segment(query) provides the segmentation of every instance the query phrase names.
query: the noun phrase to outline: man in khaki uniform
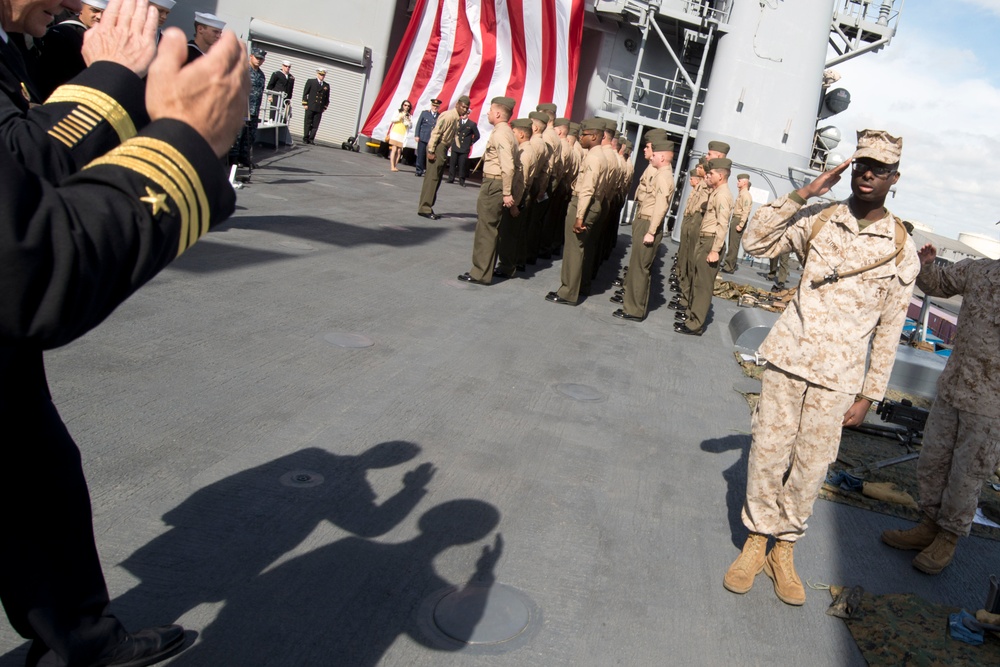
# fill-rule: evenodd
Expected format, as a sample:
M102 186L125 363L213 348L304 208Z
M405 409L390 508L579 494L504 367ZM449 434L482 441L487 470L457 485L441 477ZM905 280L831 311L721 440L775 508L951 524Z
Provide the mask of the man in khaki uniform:
M727 158L715 158L709 161L705 179L710 191L696 245L691 254L689 269L692 274L690 292L686 295L689 305L687 310L676 313L675 332L688 335L702 335L712 300L715 282L719 267L720 253L724 245L733 208L733 197L728 185L732 162Z
M547 113L540 111L533 111L528 114L533 126L533 133L530 141L537 160L538 169L530 214L526 223L523 264L536 264L549 203L549 193L552 179L557 175L553 170L557 165L553 146L546 138L549 117Z
M538 256L548 259L561 247L563 240L563 228L566 210L572 190L572 184L578 170L581 159L573 148L570 137L570 121L565 118L556 118L553 124L554 130L560 140L560 150L562 158L562 177L556 187L548 216L547 231L547 237L543 238L544 252ZM577 139L574 135L572 142Z
M685 217L682 223L680 235L680 245L678 249L676 270L678 278L674 309L685 310L690 305L689 297L693 275L692 255L698 242L702 219L710 190L704 178L707 171L706 166L708 160L727 157L730 147L727 143L720 141L710 141L703 162L699 162L702 168L701 181L699 186L689 191Z
M673 195L673 174L671 165L674 157L674 143L665 137L658 136L650 145L650 167L654 169L653 178L647 182L641 197L636 198L637 212L632 223L632 246L622 308L615 311L613 316L628 320L641 321L647 315L651 268L656 256L663 236L663 222Z
M462 116L469 111L470 97L462 95L458 100L454 108L440 114L434 127L427 145L427 167L424 175L417 215L434 220L440 219L440 215L436 214L433 209L435 203L443 172L447 165L447 149L453 144Z
M936 248L928 243L917 252L922 265L915 284L926 294L947 298L959 294L963 297L954 349L937 383L937 395L927 420L917 470L919 504L923 514L921 524L908 530L883 531L882 540L895 548L921 551L912 562L915 568L929 574L938 574L952 562L959 537L968 536L979 501L983 482L1000 464L1000 358L1000 329L997 325L1000 309L1000 260L967 259L946 267L935 265Z
M751 183L749 174L742 173L737 176L738 192L730 225L730 229L725 258L721 269L723 273L732 274L736 272L739 249L744 229L748 220L752 205L752 197L749 192Z
M494 274L501 277L514 277L517 269L518 249L523 246L524 227L530 208L531 194L537 174L537 159L530 141L533 132L532 121L526 117L509 122L518 144L520 171L520 178L516 181L514 190L515 206L505 209L501 227L499 246L498 266Z
M548 120L543 134L543 138L551 149L551 153L549 165L549 179L546 199L544 203L544 215L541 219L538 255L546 258L551 256L550 248L553 238L562 234L564 215L559 218L558 213L560 208L561 186L566 170L566 160L563 150L563 143L555 127L557 105L550 103L538 104L536 110L547 114Z
M480 189L477 205L478 218L475 232L471 271L458 276L459 280L487 285L491 283L498 252L498 237L504 209L515 206L515 182L521 178L519 172L519 153L516 140L508 122L516 102L510 97L497 97L492 99L487 119L493 127L483 158L483 184ZM434 136L428 150L428 160L433 162L430 148L434 140ZM437 120L439 125L446 114Z
M735 593L746 593L762 569L773 581L776 594L786 604L802 605L806 594L794 566L793 547L803 535L829 464L836 458L843 426L860 425L872 402L883 399L919 265L915 248L901 223L884 208L885 198L898 179L902 140L883 131L865 130L858 133L858 149L853 158L793 192L759 208L748 225L742 244L750 255L770 257L793 251L804 260L802 285L758 351L767 361L760 400L752 421L753 440L749 455L743 521L750 533L740 555L725 574L724 587ZM853 163L850 198L840 203L806 205L808 198L825 195ZM777 539L773 549L765 554L769 535Z
M595 233L595 225L601 213L601 201L606 175L606 165L600 143L604 134L604 122L593 117L581 123L580 145L587 152L573 187L573 195L567 210L565 225L565 237L561 275L561 285L557 291L549 292L545 298L551 302L570 305L577 305L586 266L586 254L590 250L589 237Z
M658 139L666 139L668 136L666 131L658 128L654 128L646 132L642 140L643 154L647 162L646 168L641 176L634 195L631 224L633 224L645 198L652 195L652 186L658 169L652 165L652 143ZM619 288L609 300L614 303L624 304L625 287L628 276L627 268L613 281L613 285Z

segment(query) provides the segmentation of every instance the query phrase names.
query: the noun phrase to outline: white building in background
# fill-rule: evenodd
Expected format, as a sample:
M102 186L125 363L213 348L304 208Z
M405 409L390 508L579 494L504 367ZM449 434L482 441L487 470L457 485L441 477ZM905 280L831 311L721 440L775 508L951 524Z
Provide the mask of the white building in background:
M980 234L963 232L959 234L958 239L963 244L972 248L990 259L1000 259L1000 240Z

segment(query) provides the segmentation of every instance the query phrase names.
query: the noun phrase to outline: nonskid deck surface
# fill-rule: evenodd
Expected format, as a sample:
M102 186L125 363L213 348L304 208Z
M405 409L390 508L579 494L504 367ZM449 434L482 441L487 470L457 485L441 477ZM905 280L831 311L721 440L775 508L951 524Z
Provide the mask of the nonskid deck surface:
M434 221L415 216L420 181L408 167L394 174L382 158L322 147L297 147L259 156L262 166L238 196L239 210L82 340L46 356L53 397L83 453L93 499L95 530L116 612L131 629L175 621L198 633L197 643L172 661L176 665L792 665L860 665L865 663L841 620L825 615L829 593L811 589L803 609L781 604L764 574L745 597L726 592L721 579L746 535L740 519L750 415L741 393L749 384L734 361L727 325L737 306L717 298L706 336L676 336L661 274L655 279L650 317L642 324L612 319L611 284L630 238L622 226L615 256L602 269L591 296L575 309L543 300L559 283L559 260L541 261L521 277L484 287L455 280L470 267L477 187L442 184ZM937 578L913 570L909 554L884 547L877 534L899 520L819 500L809 532L794 554L800 575L812 583L859 584L874 592L915 592L928 599L975 609L982 606L997 545L978 538L963 541L956 562ZM0 624L0 667L23 664L26 645L7 624ZM742 266L734 278L765 286L757 268ZM677 246L667 241L660 256L667 263ZM34 474L44 495L45 470Z

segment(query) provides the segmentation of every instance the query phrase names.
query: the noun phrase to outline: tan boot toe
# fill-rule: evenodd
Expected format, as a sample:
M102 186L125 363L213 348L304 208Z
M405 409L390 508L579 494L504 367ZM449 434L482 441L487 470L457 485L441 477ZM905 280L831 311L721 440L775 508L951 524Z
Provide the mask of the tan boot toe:
M778 540L766 558L764 564L764 572L772 579L777 597L783 602L790 605L797 606L804 604L806 596L804 587L795 570L793 556L794 542Z
M941 529L932 543L915 557L912 563L915 568L924 573L934 575L938 574L952 562L959 536L946 530Z
M755 533L751 533L747 538L740 556L735 560L727 571L724 578L724 586L727 590L739 594L744 594L751 589L755 578L762 570L764 566L767 536Z

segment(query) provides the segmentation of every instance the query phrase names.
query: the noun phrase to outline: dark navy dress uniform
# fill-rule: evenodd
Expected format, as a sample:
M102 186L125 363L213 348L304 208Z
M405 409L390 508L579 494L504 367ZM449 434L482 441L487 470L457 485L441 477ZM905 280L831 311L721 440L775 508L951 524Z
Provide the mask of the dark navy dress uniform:
M98 61L68 84L56 89L46 104L28 109L29 94L20 63L0 44L0 256L0 418L5 431L0 450L0 504L4 511L3 559L0 563L0 600L15 631L32 641L27 665L98 665L127 635L121 623L108 610L109 599L94 540L89 494L78 451L49 395L42 353L72 341L100 323L123 301L234 209L234 194L213 150L190 126L172 119L147 124L141 80L124 66Z

